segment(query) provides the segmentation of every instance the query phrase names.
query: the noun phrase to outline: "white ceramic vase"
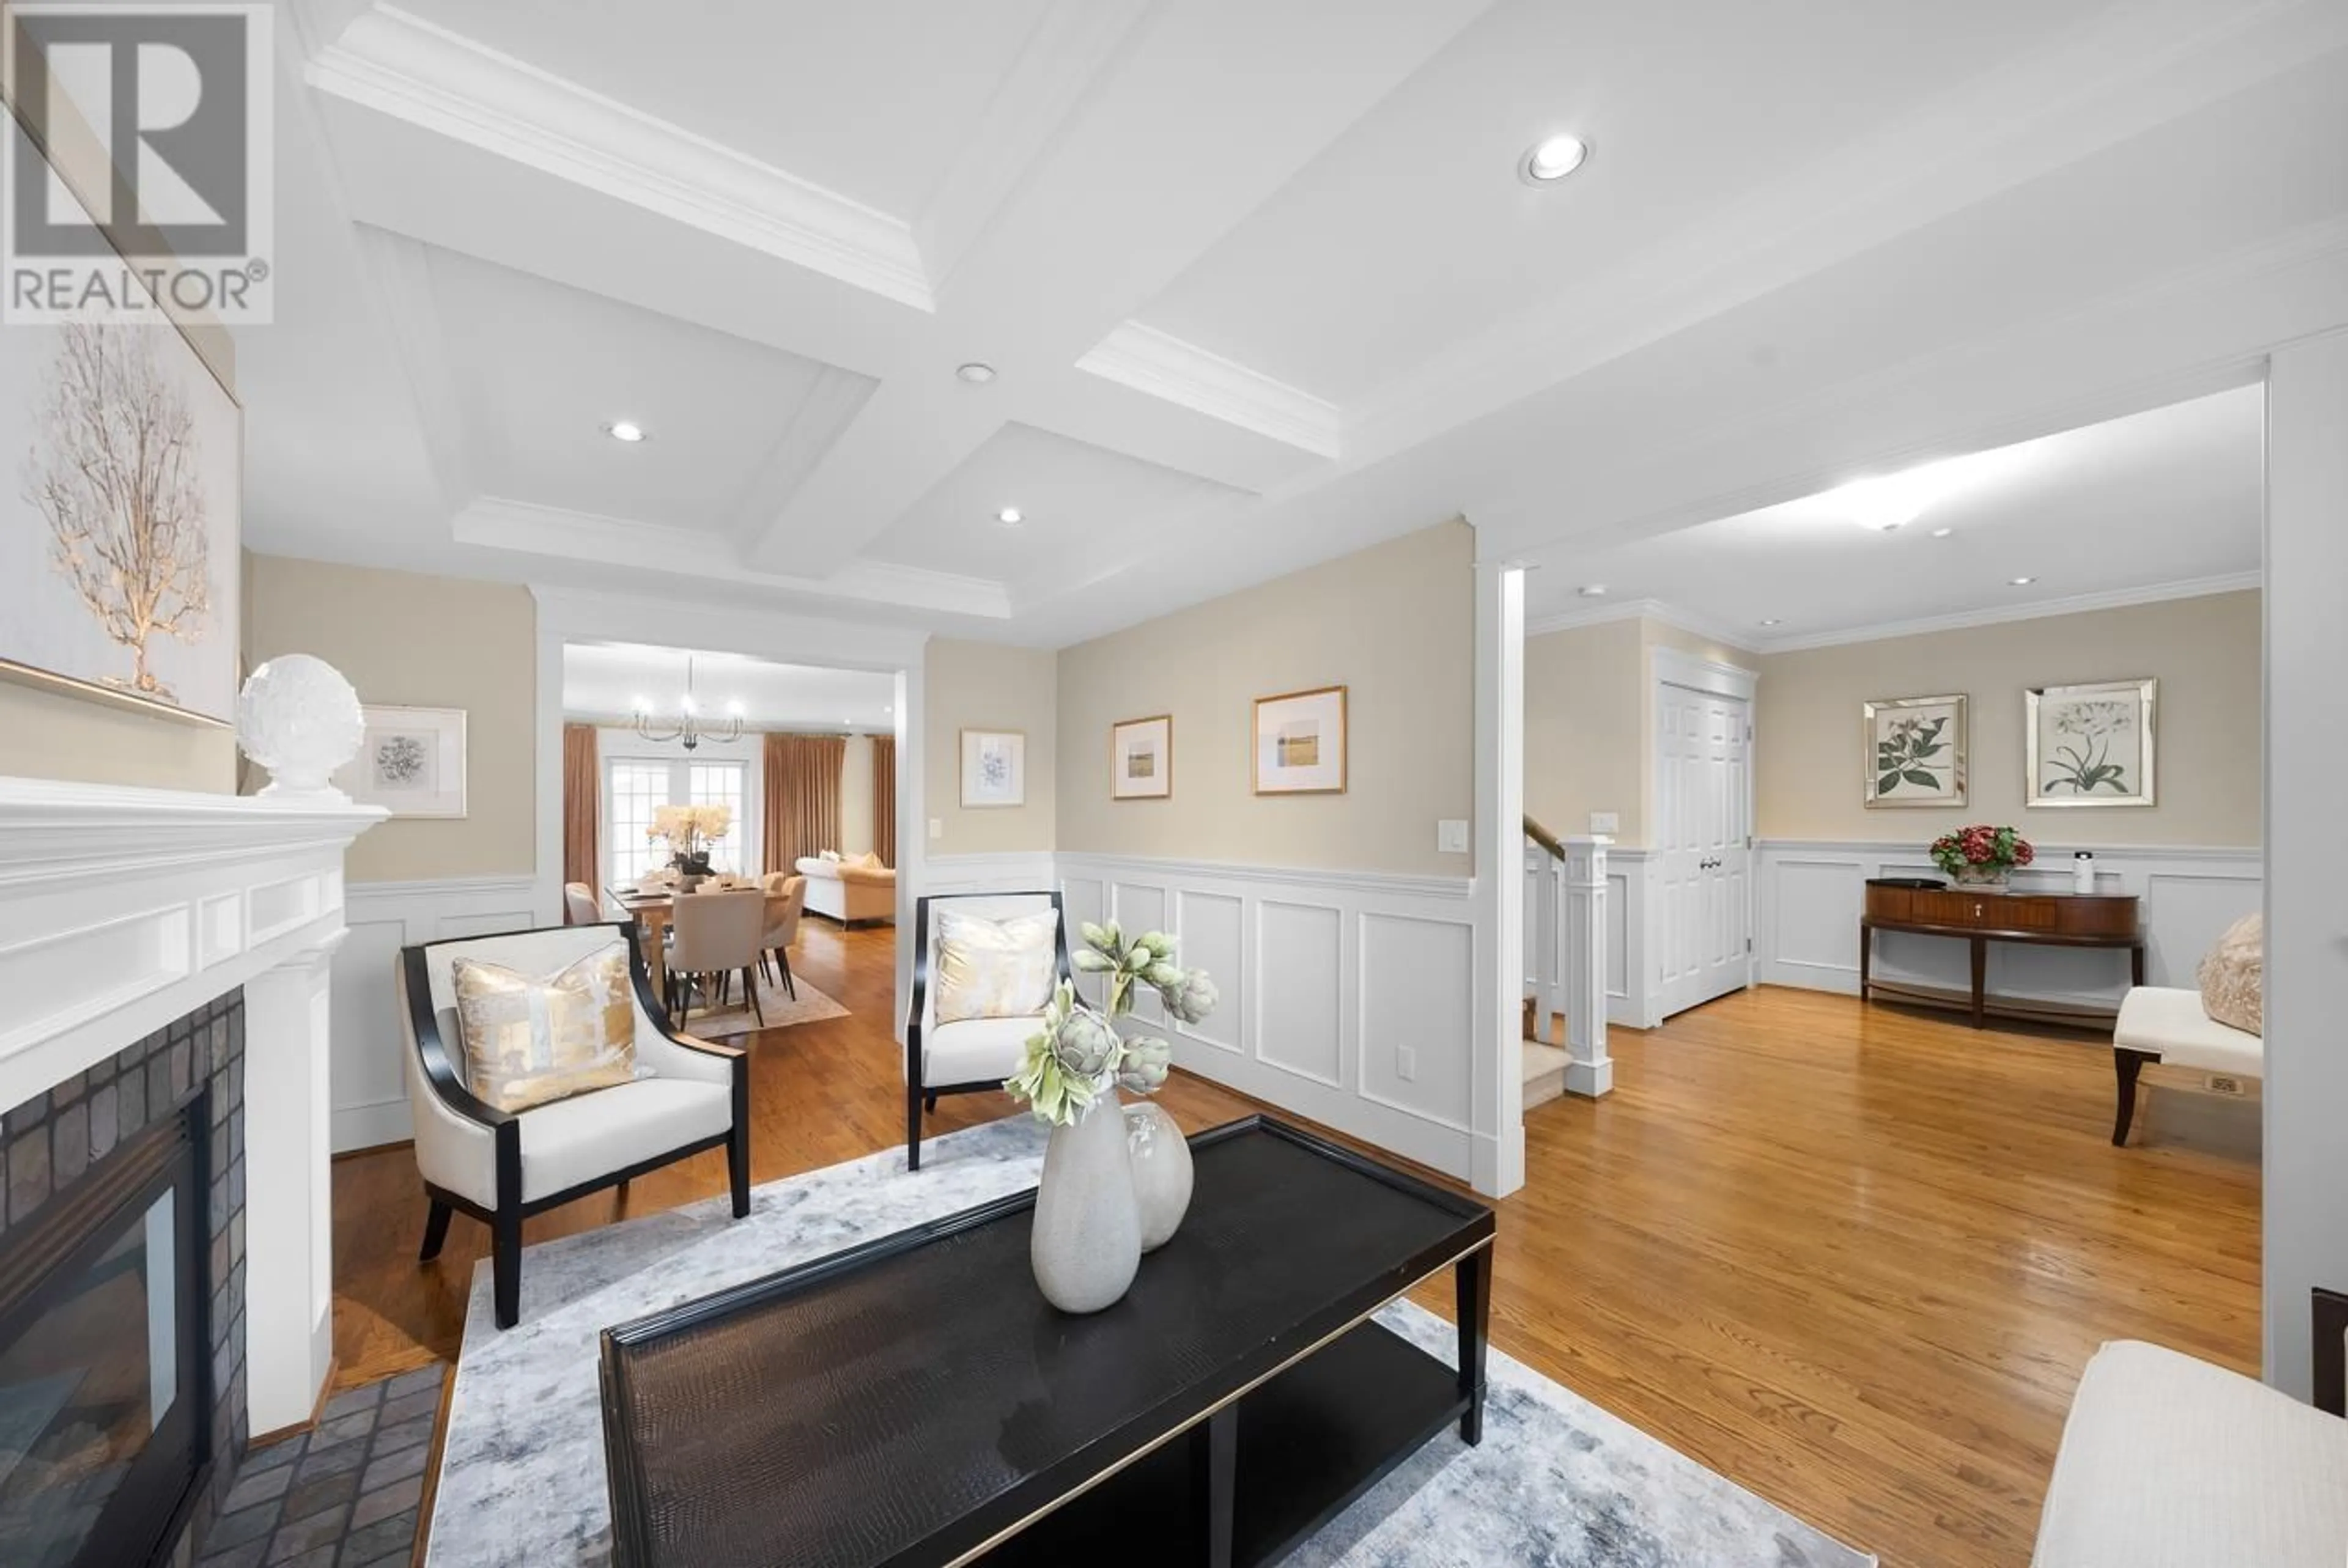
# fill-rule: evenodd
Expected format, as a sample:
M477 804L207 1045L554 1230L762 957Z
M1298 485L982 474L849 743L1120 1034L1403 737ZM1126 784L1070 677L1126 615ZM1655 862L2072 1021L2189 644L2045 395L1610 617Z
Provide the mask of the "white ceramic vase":
M1171 1117L1152 1102L1125 1107L1128 1152L1140 1231L1140 1247L1145 1254L1155 1250L1172 1238L1184 1218L1192 1195L1194 1180L1193 1160L1188 1143Z
M1048 1141L1033 1220L1030 1263L1039 1288L1051 1304L1066 1313L1085 1314L1102 1310L1122 1298L1135 1277L1141 1254L1141 1231L1128 1148L1127 1122L1113 1091L1100 1095L1070 1124L1054 1127Z

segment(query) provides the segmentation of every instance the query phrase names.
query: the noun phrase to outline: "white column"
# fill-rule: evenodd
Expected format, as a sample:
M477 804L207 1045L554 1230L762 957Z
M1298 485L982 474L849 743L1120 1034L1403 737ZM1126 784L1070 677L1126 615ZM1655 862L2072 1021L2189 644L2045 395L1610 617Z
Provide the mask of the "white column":
M314 1414L332 1363L331 1120L328 1096L329 959L345 934L339 928L245 983L244 1126L246 1187L248 1383L251 1430L256 1436L309 1421Z
M2348 773L2348 703L2340 697L2340 673L2348 668L2348 617L2342 614L2343 588L2348 587L2348 333L2336 333L2275 351L2268 387L2265 582L2265 822L2264 1364L2268 1381L2302 1399L2312 1392L2311 1287L2348 1288L2348 1143L2339 1136L2348 1103L2348 836L2341 833L2338 781Z
M1612 1069L1607 1040L1607 891L1606 850L1612 839L1601 835L1565 838L1563 877L1566 905L1563 989L1566 1001L1567 1092L1593 1098L1611 1091Z
M1547 1044L1560 995L1560 866L1546 849L1536 845L1530 853L1536 863L1529 880L1534 942L1534 1025L1531 1037Z
M1479 559L1476 567L1476 629L1474 851L1475 993L1470 1056L1470 1178L1476 1192L1501 1197L1523 1185L1525 1174L1521 1016L1523 994L1523 572L1521 567Z

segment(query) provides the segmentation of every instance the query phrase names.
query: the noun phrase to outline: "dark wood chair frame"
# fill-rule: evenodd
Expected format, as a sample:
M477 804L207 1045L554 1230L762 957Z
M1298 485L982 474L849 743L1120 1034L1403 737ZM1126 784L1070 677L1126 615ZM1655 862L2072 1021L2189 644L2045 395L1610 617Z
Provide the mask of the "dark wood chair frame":
M1057 979L1066 982L1073 979L1066 912L1060 892L1010 891L924 896L916 901L911 993L906 1031L907 1153L909 1172L920 1170L922 1115L925 1108L933 1112L941 1096L1002 1090L1002 1080L994 1079L947 1085L923 1085L922 1027L929 983L931 906L966 900L998 900L1022 898L1045 900L1059 917L1056 933Z
M410 1022L421 1064L432 1089L448 1109L493 1134L497 1204L491 1210L429 1182L424 1184L428 1207L418 1262L437 1258L444 1244L453 1211L461 1211L489 1225L492 1235L493 1292L497 1327L503 1329L518 1322L522 1221L608 1187L623 1187L638 1175L721 1145L726 1150L734 1218L749 1214L750 1126L747 1053L740 1049L692 1039L668 1027L643 957L634 920L608 923L626 943L632 980L639 1007L674 1045L729 1062L732 1119L729 1132L690 1143L621 1169L526 1203L522 1197L521 1113L498 1111L466 1088L442 1040L431 990L427 956L432 948L527 932L497 933L406 947L401 951Z

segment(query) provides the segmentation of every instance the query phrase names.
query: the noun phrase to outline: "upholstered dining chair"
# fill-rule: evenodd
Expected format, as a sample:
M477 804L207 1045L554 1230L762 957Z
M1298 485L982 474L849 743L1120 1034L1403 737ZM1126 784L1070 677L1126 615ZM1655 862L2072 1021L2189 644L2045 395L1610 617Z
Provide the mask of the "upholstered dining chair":
M565 923L575 926L599 924L603 920L600 904L592 887L585 883L573 882L565 885Z
M905 1059L908 1168L920 1169L922 1113L935 1109L940 1096L1001 1090L1004 1081L1021 1070L1026 1040L1040 1029L1040 1016L973 1018L938 1023L933 970L937 961L937 923L932 913L951 910L1000 921L1048 909L1056 916L1054 955L1056 980L1073 979L1062 895L1056 891L927 896L917 900Z
M761 939L761 969L771 961L779 972L780 981L788 996L796 1000L795 978L790 968L788 950L796 938L805 905L807 880L803 875L771 873L764 880L767 906L767 928Z
M669 1030L661 1016L632 921L449 939L402 948L395 976L405 1041L404 1071L414 1122L414 1151L428 1204L420 1262L439 1255L453 1212L460 1210L491 1227L494 1311L500 1329L518 1321L522 1220L709 1148L726 1147L735 1218L748 1214L750 1154L747 1058L740 1049L702 1041ZM551 974L610 948L625 948L638 1078L510 1112L489 1105L468 1087L453 976L455 961L467 957L535 977Z
M722 999L721 977L740 976L757 1020L763 1026L763 1015L756 988L756 973L765 932L767 895L761 887L734 891L700 891L675 898L671 914L674 940L668 951L669 994L679 1026L688 1015L694 990L700 990L709 1007L715 1008Z

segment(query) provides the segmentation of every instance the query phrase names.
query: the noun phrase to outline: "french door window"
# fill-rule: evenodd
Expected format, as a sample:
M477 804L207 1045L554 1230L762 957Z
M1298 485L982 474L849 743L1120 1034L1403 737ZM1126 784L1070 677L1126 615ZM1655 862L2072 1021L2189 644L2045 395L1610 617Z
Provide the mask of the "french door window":
M674 804L726 805L733 811L734 829L711 848L713 869L739 873L749 827L746 814L747 765L740 761L712 761L675 758L612 758L606 762L605 794L610 826L607 857L612 883L623 886L667 862L666 846L647 837L658 806Z

